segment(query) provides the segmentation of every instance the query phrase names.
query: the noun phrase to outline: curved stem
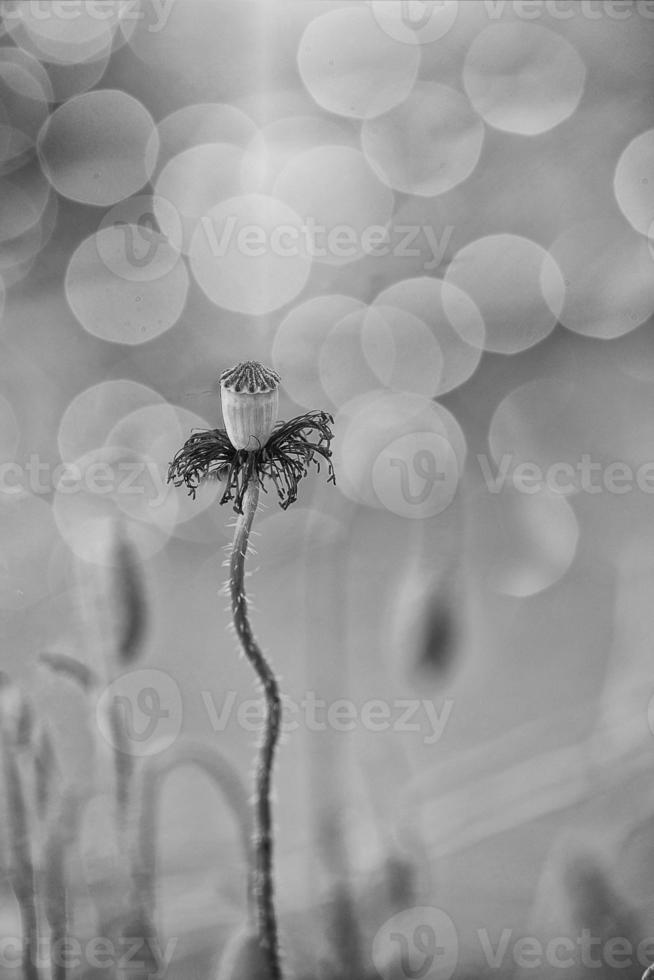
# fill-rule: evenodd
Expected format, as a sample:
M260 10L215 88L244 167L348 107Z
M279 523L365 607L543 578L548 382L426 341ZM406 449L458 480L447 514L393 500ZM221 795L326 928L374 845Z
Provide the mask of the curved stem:
M250 871L255 866L252 851L252 822L247 791L238 773L214 747L199 741L185 739L180 741L162 757L152 756L145 759L138 778L140 796L134 818L135 849L132 865L132 905L150 924L154 923L156 882L158 864L157 849L159 801L165 779L175 770L187 766L196 766L212 781L223 794L234 815L240 833L248 879L252 877ZM251 893L252 883L249 879L247 899L248 915L254 918L254 898Z
M263 741L260 747L256 771L255 802L255 862L253 872L252 890L255 897L258 933L261 945L268 957L272 980L282 980L274 899L273 854L273 832L271 798L271 783L275 752L280 730L281 704L277 681L266 659L255 641L249 621L244 583L245 563L250 532L258 504L259 486L253 479L246 490L243 501L243 513L237 517L230 561L230 590L232 614L238 638L245 654L256 672L263 687L266 701L266 716Z

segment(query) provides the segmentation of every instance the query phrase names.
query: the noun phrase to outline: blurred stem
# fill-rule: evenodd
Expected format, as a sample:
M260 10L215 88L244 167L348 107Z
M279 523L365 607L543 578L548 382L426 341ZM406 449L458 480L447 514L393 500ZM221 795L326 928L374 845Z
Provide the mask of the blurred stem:
M250 870L253 866L252 841L252 821L247 791L238 773L214 747L195 740L180 742L162 758L155 756L146 759L139 774L140 800L135 816L135 852L132 865L132 886L131 907L154 932L156 882L158 862L157 854L158 818L160 795L165 778L175 770L188 766L195 766L209 778L223 794L233 813L241 838L245 862L248 872L248 887L247 904L249 917L254 917L254 901L250 891L252 886Z
M250 532L257 509L259 493L258 484L252 480L244 496L242 513L237 518L230 561L230 590L232 614L236 632L244 653L256 672L263 687L266 701L266 714L264 734L257 761L255 790L254 865L252 872L252 890L255 898L259 939L262 947L268 958L272 980L282 980L274 899L273 836L271 797L271 785L274 757L280 731L281 705L277 680L254 638L249 621L244 582L246 557Z
M22 967L24 980L40 980L37 966L38 932L34 870L32 862L27 812L20 775L15 755L16 748L5 738L2 745L4 774L8 806L9 838L12 855L12 865L10 875L12 887L20 910L22 930Z
M344 826L344 816L351 796L349 758L350 738L328 730L312 733L308 743L310 796L315 834L314 849L321 872L327 874L329 894L325 930L343 975L359 976L364 974L361 937L351 878L351 858ZM343 532L326 548L321 560L316 561L308 550L305 559L305 607L311 610L310 635L305 637L307 689L319 691L321 699L329 704L349 694L349 681L345 611L348 606L348 586L350 546L355 531L356 507L351 503L345 511ZM311 885L315 887L314 870Z
M68 935L68 895L66 865L68 849L74 842L77 836L81 801L75 789L71 786L63 794L59 808L55 812L46 842L44 858L44 909L50 928L50 952L52 963L52 980L66 980L68 973L65 961L62 955Z

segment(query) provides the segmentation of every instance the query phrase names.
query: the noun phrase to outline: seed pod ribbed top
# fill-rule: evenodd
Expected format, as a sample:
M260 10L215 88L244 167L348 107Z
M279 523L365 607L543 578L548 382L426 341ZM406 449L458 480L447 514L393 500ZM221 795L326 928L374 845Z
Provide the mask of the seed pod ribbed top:
M264 447L270 437L278 416L278 387L281 379L276 372L255 361L245 361L224 372L220 377L221 401L225 428L230 441L236 450L255 451Z
M255 361L245 361L226 371L220 377L221 387L237 393L244 392L252 393L273 391L277 389L281 380L279 375L274 371Z

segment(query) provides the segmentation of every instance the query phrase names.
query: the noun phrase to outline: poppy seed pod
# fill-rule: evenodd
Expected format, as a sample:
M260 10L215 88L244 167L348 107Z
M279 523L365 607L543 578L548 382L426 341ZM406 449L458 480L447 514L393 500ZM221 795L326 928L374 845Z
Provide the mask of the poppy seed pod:
M235 449L252 452L263 448L269 440L278 417L278 387L281 379L276 372L254 361L246 361L223 373L220 377L221 400L225 428L230 441Z

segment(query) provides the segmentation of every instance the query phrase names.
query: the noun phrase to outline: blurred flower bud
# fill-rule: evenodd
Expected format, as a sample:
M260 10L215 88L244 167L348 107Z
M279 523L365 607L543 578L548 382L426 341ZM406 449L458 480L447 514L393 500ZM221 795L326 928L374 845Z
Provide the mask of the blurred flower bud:
M389 612L388 637L390 655L405 676L418 686L445 678L455 663L461 639L459 634L460 620L460 611L456 587L450 579L449 572L425 570L419 563L413 568L403 570L403 578L398 584L394 606Z
M139 657L142 650L147 628L147 608L144 577L140 555L121 524L114 526L112 543L113 549L109 600L112 605L113 618L116 628L116 654L121 664L130 664Z
M30 744L34 728L34 721L32 711L28 702L18 687L12 682L4 671L0 671L0 725L3 735L17 747L24 748Z
M238 450L254 451L264 447L270 437L278 417L278 387L280 379L278 374L257 362L249 361L240 363L233 368L223 373L220 378L221 400L226 432L233 447Z

